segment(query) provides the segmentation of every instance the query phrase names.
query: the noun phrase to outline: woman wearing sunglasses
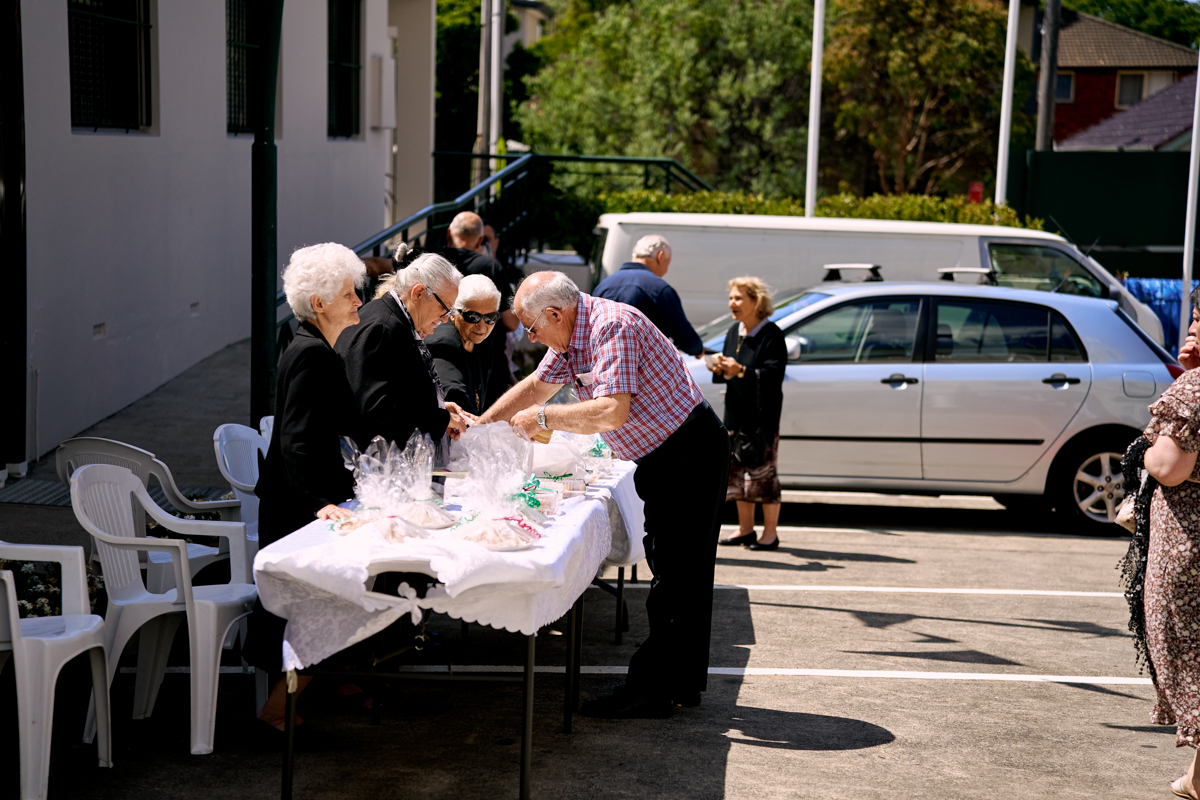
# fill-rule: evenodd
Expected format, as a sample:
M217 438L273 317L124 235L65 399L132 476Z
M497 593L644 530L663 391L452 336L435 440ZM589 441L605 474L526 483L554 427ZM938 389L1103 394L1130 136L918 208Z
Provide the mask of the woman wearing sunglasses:
M454 307L457 312L450 325L439 326L426 340L448 401L453 402L472 415L480 415L511 386L511 378L504 349L504 337L491 335L500 317L501 292L487 276L475 274L462 278Z

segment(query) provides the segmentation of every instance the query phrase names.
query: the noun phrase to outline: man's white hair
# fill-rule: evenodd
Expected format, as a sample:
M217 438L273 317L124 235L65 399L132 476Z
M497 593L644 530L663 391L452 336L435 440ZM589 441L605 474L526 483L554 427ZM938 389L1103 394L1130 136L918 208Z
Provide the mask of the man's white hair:
M450 262L441 256L434 253L423 253L415 258L410 264L389 276L381 282L375 294L376 299L381 297L393 289L402 297L407 296L413 287L420 284L435 292L448 290L459 286L462 276Z
M335 243L323 243L298 249L293 252L283 273L283 286L288 303L297 319L310 322L316 316L311 303L311 297L315 295L326 303L332 302L348 277L355 287L361 287L365 279L366 265L349 247Z
M664 236L651 234L643 237L637 241L634 247L632 255L633 259L652 259L660 252L665 252L669 257L671 254L671 248Z
M475 212L464 211L455 216L449 225L449 232L460 244L478 239L483 233L483 221Z
M495 303L498 311L501 298L501 293L489 277L479 274L464 276L458 286L458 294L454 307L461 310L470 302L490 299Z
M536 317L548 308L554 308L562 310L575 309L580 292L576 284L562 272L549 271L551 278L527 292L523 299L522 312L531 317ZM534 273L538 275L548 273Z

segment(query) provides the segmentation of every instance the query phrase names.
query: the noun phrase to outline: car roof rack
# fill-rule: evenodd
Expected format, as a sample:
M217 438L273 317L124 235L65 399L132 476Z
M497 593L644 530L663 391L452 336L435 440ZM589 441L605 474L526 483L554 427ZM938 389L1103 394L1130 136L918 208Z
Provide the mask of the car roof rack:
M884 280L880 273L881 265L865 263L835 263L822 266L826 271L823 281L827 282L842 281L841 270L859 271L865 271L869 274L862 280L866 282L879 282Z
M971 274L978 275L984 278L986 283L993 286L998 285L996 278L996 273L994 269L981 267L957 267L941 268L937 269L941 280L949 281L953 282L955 274Z

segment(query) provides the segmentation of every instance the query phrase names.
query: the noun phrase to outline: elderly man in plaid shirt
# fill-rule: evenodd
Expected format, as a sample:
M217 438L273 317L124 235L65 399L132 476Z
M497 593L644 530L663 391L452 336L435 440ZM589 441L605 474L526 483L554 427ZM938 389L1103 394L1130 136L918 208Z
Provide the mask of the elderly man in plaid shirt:
M631 659L626 684L609 697L585 703L581 713L604 718L665 718L673 714L675 705L696 706L706 688L719 510L724 499L730 449L727 431L697 388L672 344L638 309L584 294L561 272L539 272L527 278L514 297L514 310L532 339L550 347L537 370L501 397L479 421L506 420L532 437L544 430L602 434L617 457L638 462L634 485L645 504L646 556L654 575L647 601L650 635ZM574 383L582 402L568 405L546 405L563 384Z

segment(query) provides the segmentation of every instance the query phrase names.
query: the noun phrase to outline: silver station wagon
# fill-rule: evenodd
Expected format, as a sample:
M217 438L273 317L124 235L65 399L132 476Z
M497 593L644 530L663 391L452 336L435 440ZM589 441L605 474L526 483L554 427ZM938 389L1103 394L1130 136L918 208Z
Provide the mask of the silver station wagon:
M899 492L992 495L1009 508L1053 509L1085 530L1107 534L1123 495L1120 462L1125 449L1149 422L1148 407L1182 371L1177 362L1112 301L1055 293L943 282L909 283L876 282L825 284L786 300L771 318L784 332L788 349L778 460L779 478L785 487ZM715 383L702 361L684 359L706 397L720 415L724 407L724 385ZM730 321L701 329L707 350L720 352Z

